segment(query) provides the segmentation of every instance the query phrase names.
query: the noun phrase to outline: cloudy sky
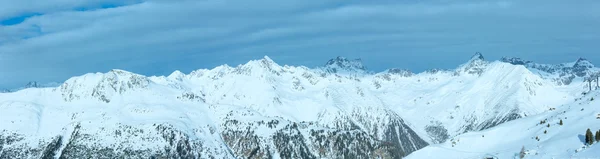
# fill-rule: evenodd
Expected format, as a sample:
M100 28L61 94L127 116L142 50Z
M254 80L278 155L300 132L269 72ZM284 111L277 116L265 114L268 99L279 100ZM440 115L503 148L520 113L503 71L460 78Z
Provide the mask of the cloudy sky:
M370 70L379 71L389 68L405 68L417 72L433 68L453 68L467 60L475 52L482 52L489 60L496 60L503 56L516 56L542 63L557 63L574 61L579 57L585 57L596 64L600 59L600 0L579 0L575 1L557 0L435 0L368 1L346 0L309 1L303 0L267 0L245 1L214 0L29 0L0 0L0 88L18 87L30 81L49 82L53 81L62 82L70 77L90 72L106 72L115 67L146 75L167 75L176 70L187 72L201 68L210 68L223 64L236 65L268 55L279 64L317 66L324 64L328 59L338 56L361 58Z

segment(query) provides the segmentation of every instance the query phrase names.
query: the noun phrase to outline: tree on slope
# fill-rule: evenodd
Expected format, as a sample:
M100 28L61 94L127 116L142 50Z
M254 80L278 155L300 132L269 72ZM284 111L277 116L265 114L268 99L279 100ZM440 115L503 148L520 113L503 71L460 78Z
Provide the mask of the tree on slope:
M586 144L591 145L594 143L594 135L589 128L588 128L586 132L586 133L585 137L586 136L585 140Z
M523 159L524 158L526 154L524 146L523 146L519 154L520 159Z
M596 142L600 142L600 131L599 129L596 133L596 134L595 138Z
M561 125L562 127L563 123L562 118L559 123L559 125Z

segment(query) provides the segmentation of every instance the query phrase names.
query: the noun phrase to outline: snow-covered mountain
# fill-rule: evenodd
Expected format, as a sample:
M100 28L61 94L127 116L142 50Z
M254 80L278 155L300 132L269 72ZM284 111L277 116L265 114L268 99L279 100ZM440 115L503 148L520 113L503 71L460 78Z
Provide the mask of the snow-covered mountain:
M501 61L509 63L516 65L522 65L528 68L533 72L546 79L549 79L559 85L568 85L574 81L582 81L588 77L594 77L600 75L600 69L596 67L590 62L584 58L580 58L573 62L558 64L554 65L546 64L539 64L513 57L512 58L504 57Z
M432 145L411 154L407 157L411 159L432 158L519 158L519 154L523 148L524 158L538 158L542 159L553 158L600 158L600 144L596 143L592 145L585 145L585 135L587 128L593 132L600 131L600 108L597 103L600 96L600 91L594 91L584 96L576 99L576 101L565 105L561 105L549 112L515 120L483 131L468 133L453 137L450 141L445 143Z
M21 87L13 89L0 89L0 93L16 92L17 91L29 88L43 88L52 87L56 87L61 85L61 83L54 82L46 83L41 83L34 81L30 81L25 85Z
M514 62L507 59L500 61L486 61L482 54L478 53L454 70L434 70L416 74L403 69L391 69L378 73L369 72L359 59L354 60L338 57L328 61L324 66L313 69L301 66L280 65L267 57L234 67L225 65L210 69L199 69L187 74L177 71L168 76L145 76L117 69L104 73L91 73L71 78L56 87L25 89L9 93L0 93L0 158L53 158L113 158L119 156L130 158L319 158L400 158L432 144L445 143L465 133L488 130L510 121L549 113L551 109L571 103L587 88L582 80L574 80L568 83L557 83L556 78L563 77L562 73L570 71L577 76L579 72L591 73L596 67L579 62L559 72L541 68L540 64Z

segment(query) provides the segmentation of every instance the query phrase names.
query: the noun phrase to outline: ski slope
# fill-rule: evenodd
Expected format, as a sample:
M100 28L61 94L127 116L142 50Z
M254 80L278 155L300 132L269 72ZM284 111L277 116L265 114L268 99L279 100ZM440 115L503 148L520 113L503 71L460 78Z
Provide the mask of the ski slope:
M600 158L600 147L598 143L590 146L584 145L585 137L585 132L588 128L595 132L600 130L600 119L596 119L600 111L600 103L596 100L590 100L600 98L600 92L595 91L585 96L584 96L569 104L559 106L554 110L548 112L511 121L486 130L458 135L448 142L429 146L413 153L406 158L410 159L417 158L481 158L489 156L494 156L498 158L517 158L522 147L525 147L526 153L526 158L594 158ZM539 123L543 120L548 121L544 124ZM559 125L560 120L563 120L563 125Z

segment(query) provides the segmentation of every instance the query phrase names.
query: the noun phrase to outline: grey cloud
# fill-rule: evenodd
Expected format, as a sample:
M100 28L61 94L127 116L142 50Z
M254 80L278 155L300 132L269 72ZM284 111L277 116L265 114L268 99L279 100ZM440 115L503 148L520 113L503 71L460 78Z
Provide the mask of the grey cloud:
M392 67L408 68L417 71L433 68L451 68L463 62L475 51L480 51L492 59L502 56L517 56L541 62L558 63L574 56L586 56L594 62L600 59L594 52L600 48L595 44L600 38L597 30L600 26L600 22L595 20L600 14L595 8L600 7L600 2L586 0L575 3L553 0L542 1L538 0L524 1L509 0L459 1L434 0L422 1L382 1L378 3L361 1L240 1L183 1L133 1L122 7L82 11L75 11L63 8L40 8L14 9L23 12L29 10L48 13L30 18L19 24L10 26L0 26L0 86L14 86L31 80L48 81L62 81L69 77L89 72L104 71L114 68L118 68L149 75L167 74L175 70L189 71L200 68L208 68L223 64L235 65L267 55L282 64L318 66L329 58L339 55L364 59L368 67L377 71ZM71 3L67 6L91 5L100 1L87 4ZM0 17L15 14L5 13L0 12Z

